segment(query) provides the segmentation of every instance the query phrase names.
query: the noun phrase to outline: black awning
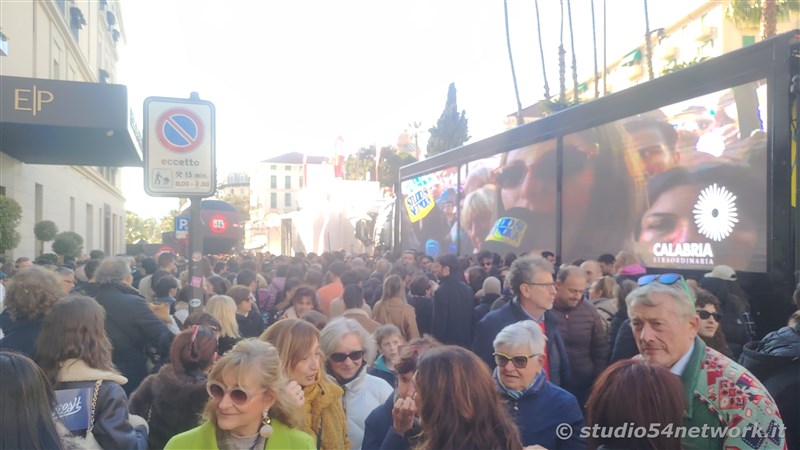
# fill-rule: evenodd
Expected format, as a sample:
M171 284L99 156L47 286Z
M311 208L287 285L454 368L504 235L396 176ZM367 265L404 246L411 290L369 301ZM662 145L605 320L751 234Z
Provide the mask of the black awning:
M0 151L25 163L120 167L129 166L142 167L142 153L140 144L131 124L127 98L127 87L120 85L90 83L0 76Z

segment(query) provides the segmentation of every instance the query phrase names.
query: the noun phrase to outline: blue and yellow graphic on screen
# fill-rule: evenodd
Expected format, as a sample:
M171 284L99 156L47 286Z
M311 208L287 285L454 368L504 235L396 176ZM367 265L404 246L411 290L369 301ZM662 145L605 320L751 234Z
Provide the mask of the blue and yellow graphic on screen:
M527 228L527 224L522 220L511 217L502 217L497 221L485 241L494 241L504 243L514 247L519 247L521 244Z
M407 194L404 202L409 218L412 223L418 222L427 216L433 209L435 205L435 200L433 196L433 191L434 178L429 175L402 182L402 190Z

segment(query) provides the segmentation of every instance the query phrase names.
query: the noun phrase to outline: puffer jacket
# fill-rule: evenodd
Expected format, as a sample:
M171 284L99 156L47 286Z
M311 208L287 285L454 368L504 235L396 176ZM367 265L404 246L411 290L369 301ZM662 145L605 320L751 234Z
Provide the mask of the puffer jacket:
M127 397L121 386L127 383L127 379L115 373L92 368L81 360L70 359L63 362L57 377L56 390L68 389L93 388L97 380L103 380L98 393L94 421L93 434L99 445L105 449L148 449L147 439L148 433L147 422L142 417L129 414L127 405L128 401Z
M739 363L756 376L775 400L786 427L786 440L788 448L800 448L800 375L800 324L793 327L785 327L770 333L761 341L755 341L745 344Z
M393 324L399 328L404 338L408 341L419 337L419 333L417 324L415 311L413 307L407 303L404 299L395 297L385 300L379 300L375 305L373 309L373 320L383 324Z
M201 371L190 374L176 372L172 364L167 364L156 374L148 376L130 397L129 408L130 413L147 418L150 426L148 441L149 449L163 449L169 439L178 434L196 427L200 424L202 411L208 399L206 388L207 377L206 373Z
M350 440L352 450L361 450L365 429L365 421L370 413L392 396L393 388L382 379L369 374L363 367L359 374L352 380L340 386L344 389L343 405L347 420L348 436Z
M580 404L584 404L588 397L589 391L594 380L607 366L610 346L603 320L593 305L586 300L581 300L575 308L566 308L556 305L552 310L559 318L559 331L564 343L572 372L572 382L564 387L574 395Z

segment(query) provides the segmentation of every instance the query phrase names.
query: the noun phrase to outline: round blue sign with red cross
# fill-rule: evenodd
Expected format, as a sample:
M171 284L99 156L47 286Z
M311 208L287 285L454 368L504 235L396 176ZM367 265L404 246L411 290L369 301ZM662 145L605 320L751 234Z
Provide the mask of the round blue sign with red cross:
M200 117L194 112L190 110L182 108L171 108L160 115L156 123L156 134L161 144L167 149L176 152L183 153L191 151L198 147L202 143L204 136L204 126Z

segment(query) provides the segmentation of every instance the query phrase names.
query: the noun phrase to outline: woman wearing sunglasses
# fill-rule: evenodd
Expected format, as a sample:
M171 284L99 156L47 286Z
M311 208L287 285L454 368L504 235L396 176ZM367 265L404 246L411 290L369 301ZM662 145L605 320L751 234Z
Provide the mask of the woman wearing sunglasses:
M166 445L165 449L235 449L239 450L272 449L314 449L313 438L299 429L302 423L302 414L286 389L287 381L282 372L278 351L270 344L253 339L248 339L238 343L215 364L208 376L207 391L210 398L206 405L204 413L206 421L198 427L175 436Z
M562 258L567 261L587 255L605 253L609 248L618 249L632 248L634 226L644 208L644 175L640 157L634 147L627 145L621 126L615 123L605 125L564 136L562 140ZM558 175L557 139L550 139L502 154L501 165L494 173L501 206L495 226L486 241L485 247L500 254L510 252L534 252L555 248Z
M343 390L325 375L320 352L320 333L314 325L302 319L283 319L270 326L258 339L271 343L278 350L284 373L302 387L304 421L300 427L314 438L317 449L336 450L350 448L350 442L347 435L347 421L342 404Z
M130 397L129 412L149 419L150 429L148 445L151 450L163 449L171 437L197 426L197 419L208 399L206 388L208 378L207 373L216 359L217 337L212 329L195 325L178 334L173 340L169 352L170 364L166 364L155 374L148 376Z
M344 318L339 318L329 323L321 332L320 348L325 359L327 371L345 391L344 400L348 423L348 432L352 450L357 450L362 448L366 418L374 409L385 402L392 394L393 388L382 379L367 373L367 366L374 361L376 353L376 342L356 320Z
M728 345L723 332L720 326L722 319L722 314L720 314L720 302L713 294L699 287L696 291L696 311L700 319L698 331L698 335L708 346L732 359L732 352Z
M526 320L509 325L502 329L493 342L496 367L493 375L500 394L519 429L523 446L538 445L548 449L578 449L587 447L585 441L580 438L580 431L583 424L583 418L580 407L574 395L548 381L543 366L543 355L545 351L546 339L539 325L531 320ZM556 430L565 423L571 427L572 432L568 440L559 439Z

